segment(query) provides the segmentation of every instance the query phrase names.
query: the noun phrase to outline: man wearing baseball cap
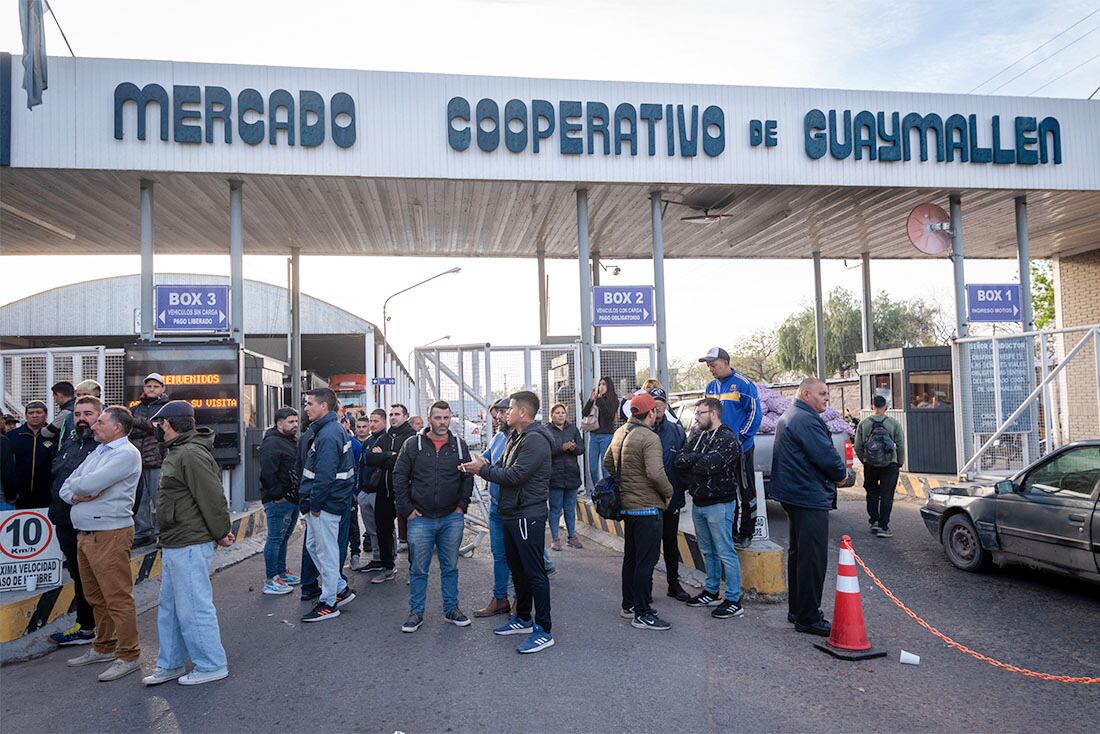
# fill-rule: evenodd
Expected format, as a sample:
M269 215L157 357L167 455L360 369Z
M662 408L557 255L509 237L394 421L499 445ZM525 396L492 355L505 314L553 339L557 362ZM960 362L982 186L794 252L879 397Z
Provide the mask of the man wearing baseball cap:
M755 383L747 377L731 368L729 352L720 347L713 347L698 361L706 363L713 379L705 388L705 396L719 399L722 404L721 422L732 429L742 447L740 494L740 525L734 529L736 545L743 548L748 546L753 536L757 514L754 465L754 438L759 429L763 413Z
M197 685L228 677L227 659L222 643L209 575L216 544L227 547L234 542L228 509L220 479L220 471L212 453L214 434L208 426L196 427L194 409L188 401L174 400L163 405L151 420L157 438L163 442L167 452L161 467L157 514L161 521L162 569L160 599L157 619L160 644L154 673L142 680L148 686L178 679L181 685ZM184 669L185 657L190 657L195 667L189 673Z
M165 378L159 373L154 372L146 376L143 382L143 392L137 405L132 408L134 426L130 439L142 454L142 474L135 511L135 547L151 544L157 540L157 524L154 516L161 473L163 450L161 443L157 440L152 421L153 416L171 400L165 392Z
M45 436L43 430L47 421L48 407L43 400L31 400L24 405L25 424L6 433L14 455L14 490L4 489L9 501L13 501L18 509L44 508L49 506L51 497L52 474L51 465L58 443L57 438Z
M630 400L631 417L627 423L617 429L604 458L604 467L609 474L619 478L625 541L622 569L622 595L621 616L632 619L632 626L639 629L668 630L672 625L658 617L652 606L652 577L660 552L663 523L662 515L674 493L663 466L661 440L653 430L657 414L656 402L648 392L641 392Z

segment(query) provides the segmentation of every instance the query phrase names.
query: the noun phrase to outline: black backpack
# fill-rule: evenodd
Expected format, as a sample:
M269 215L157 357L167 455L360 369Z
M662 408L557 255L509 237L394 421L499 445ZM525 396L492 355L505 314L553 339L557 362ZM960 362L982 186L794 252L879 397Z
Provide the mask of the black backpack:
M885 467L893 463L893 455L896 450L896 444L890 432L884 425L886 419L876 420L871 417L872 427L869 436L864 446L865 464L872 467L879 468Z
M592 497L598 516L614 521L621 520L621 487L622 453L625 446L626 438L633 429L627 429L624 439L620 445L616 465L616 474L609 474L600 479L593 489Z

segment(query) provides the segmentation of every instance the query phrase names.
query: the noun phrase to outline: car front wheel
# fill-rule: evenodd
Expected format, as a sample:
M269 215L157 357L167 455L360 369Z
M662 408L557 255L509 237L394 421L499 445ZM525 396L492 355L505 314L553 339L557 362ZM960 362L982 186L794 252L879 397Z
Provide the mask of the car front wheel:
M942 540L946 554L950 562L959 569L970 572L977 572L983 570L989 566L991 558L990 552L982 547L976 529L967 515L959 513L952 516L945 522L942 533Z

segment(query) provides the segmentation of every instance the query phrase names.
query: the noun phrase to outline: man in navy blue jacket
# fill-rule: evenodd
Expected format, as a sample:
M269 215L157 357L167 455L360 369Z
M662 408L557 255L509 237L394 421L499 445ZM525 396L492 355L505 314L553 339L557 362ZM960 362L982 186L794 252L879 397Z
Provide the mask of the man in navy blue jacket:
M673 488L673 496L663 514L662 543L668 588L666 596L685 602L691 597L679 583L679 571L680 557L678 545L678 534L680 511L685 505L685 486L675 462L686 441L686 432L673 415L667 413L667 392L662 388L652 388L647 391L654 398L657 414L653 429L661 440L663 464L666 474Z
M312 611L302 617L302 622L319 622L340 616L339 608L353 600L355 595L341 575L339 531L342 519L348 514L355 484L354 457L350 436L337 420L338 399L330 388L307 391L304 411L311 422L310 433L304 440L309 441L299 487L300 508L307 520L307 549L320 572L322 589L319 601Z
M777 424L773 452L770 496L781 503L789 518L788 579L788 621L795 624L797 632L828 636L832 628L820 610L827 563L829 511L836 508L836 486L851 486L852 477L834 447L828 430L819 414L824 412L829 402L829 389L821 379L807 378L800 384L796 399Z

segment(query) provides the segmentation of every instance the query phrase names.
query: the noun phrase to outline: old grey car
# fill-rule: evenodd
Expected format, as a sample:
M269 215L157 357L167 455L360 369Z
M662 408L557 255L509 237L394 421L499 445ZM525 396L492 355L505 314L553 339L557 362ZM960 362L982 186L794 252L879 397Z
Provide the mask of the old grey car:
M995 561L1014 561L1093 581L1100 582L1100 510L1097 503L1100 490L1100 439L1069 444L1042 458L1010 478L990 484L972 483L932 489L921 513L928 530L942 543L949 562L964 571L980 571Z

